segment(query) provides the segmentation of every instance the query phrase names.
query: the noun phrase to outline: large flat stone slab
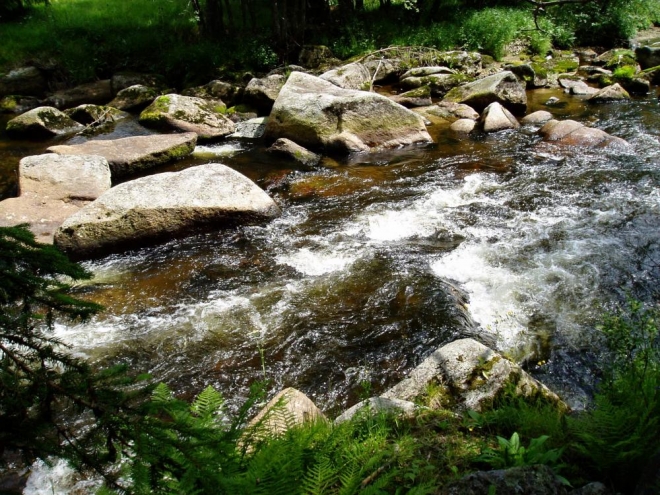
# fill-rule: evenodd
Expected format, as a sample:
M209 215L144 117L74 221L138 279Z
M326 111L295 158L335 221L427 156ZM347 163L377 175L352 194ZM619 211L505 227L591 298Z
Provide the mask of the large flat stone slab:
M249 179L225 165L215 163L189 168L180 172L162 173L123 183L111 189L65 221L55 235L55 244L71 256L78 259L97 256L180 237L194 231L226 228L241 224L253 224L269 220L280 214L280 209L268 195Z
M19 165L19 181L20 197L10 198L0 202L0 226L11 226L20 223L27 223L39 242L52 243L54 233L66 218L78 212L81 208L101 195L111 187L110 170L106 160L99 156L61 156L53 154L47 154L23 158Z
M73 145L60 145L49 147L48 151L63 155L96 155L103 156L108 161L113 177L127 176L188 155L192 153L195 147L198 135L190 131L190 133L161 135L138 136L123 138L115 140L91 140L81 144Z

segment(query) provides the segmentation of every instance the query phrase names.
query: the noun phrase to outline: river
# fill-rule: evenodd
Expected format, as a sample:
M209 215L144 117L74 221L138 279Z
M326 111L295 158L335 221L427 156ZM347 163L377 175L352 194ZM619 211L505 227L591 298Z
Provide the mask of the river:
M332 416L366 393L375 394L394 384L438 346L465 335L478 338L520 362L539 379L564 396L573 407L583 407L592 389L599 342L597 325L603 313L629 295L651 302L657 301L660 214L660 116L656 94L619 104L592 106L554 89L529 92L530 110L548 109L558 118L572 118L630 141L630 150L560 148L542 143L534 128L461 138L444 127L429 127L436 144L371 154L360 154L338 161L327 158L317 170L300 170L265 153L263 147L248 142L230 141L199 147L193 157L154 171L175 170L211 161L225 163L248 176L268 191L283 209L282 217L266 225L197 235L84 263L95 275L93 281L76 287L77 294L103 304L106 309L87 324L57 325L56 334L70 344L74 352L100 364L120 361L167 383L181 395L190 397L211 383L224 394L233 409L245 399L252 381L269 378L272 391L291 385L303 391ZM0 191L11 196L19 157L42 152L43 144L10 142L0 135ZM558 96L564 104L545 108L549 96Z

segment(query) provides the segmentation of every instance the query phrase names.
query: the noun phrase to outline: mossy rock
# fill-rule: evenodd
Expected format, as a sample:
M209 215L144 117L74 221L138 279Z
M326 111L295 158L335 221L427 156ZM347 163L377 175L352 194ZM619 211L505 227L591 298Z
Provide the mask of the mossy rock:
M400 97L413 98L423 98L431 96L431 90L430 86L426 85L406 92L401 94Z
M620 67L625 66L636 66L637 64L636 57L633 51L625 49L621 49L617 50L613 50L609 59L605 64L605 68L610 70L614 70Z
M65 114L57 109L52 107L37 107L9 121L6 128L7 134L13 137L42 138L50 137L58 135L64 135L82 131L85 127L73 120Z

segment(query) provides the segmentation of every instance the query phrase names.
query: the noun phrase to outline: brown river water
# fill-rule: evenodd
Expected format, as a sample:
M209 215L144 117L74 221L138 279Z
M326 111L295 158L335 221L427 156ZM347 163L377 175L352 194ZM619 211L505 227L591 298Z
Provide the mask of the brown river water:
M254 180L274 197L283 210L282 217L266 225L197 235L84 263L96 276L91 282L76 287L77 294L103 304L106 310L84 325L57 325L56 332L77 353L101 364L120 361L167 383L184 396L191 396L210 384L216 386L234 407L245 398L251 382L265 377L272 380L272 390L295 385L332 416L356 401L368 383L372 394L391 386L437 347L461 336L473 336L513 357L577 408L585 403L594 384L593 365L599 352L596 325L603 312L630 294L648 302L656 302L660 255L660 110L656 94L619 104L594 106L555 90L529 92L530 110L548 109L558 118L572 118L630 141L631 150L565 149L541 143L533 128L474 137L458 137L445 127L429 127L436 144L371 154L361 154L337 161L328 158L315 170L301 170L267 155L262 146L246 141L226 141L197 148L195 156L153 171L177 170L209 162L222 162ZM10 141L0 134L0 198L15 194L17 161L52 144ZM146 132L132 121L107 138ZM561 106L544 107L550 95L561 98Z

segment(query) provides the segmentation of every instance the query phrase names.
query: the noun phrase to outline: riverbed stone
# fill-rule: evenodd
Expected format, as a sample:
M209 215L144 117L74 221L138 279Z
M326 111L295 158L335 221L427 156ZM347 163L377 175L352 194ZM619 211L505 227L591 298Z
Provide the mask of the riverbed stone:
M260 115L268 115L272 107L287 79L285 75L276 75L278 74L260 78L254 78L250 80L245 89L243 96L243 103L257 109Z
M370 72L371 80L375 83L379 83L392 82L396 81L403 70L404 64L402 60L398 58L382 58L380 59L374 59L366 60L362 62L364 66Z
M516 364L475 340L468 338L457 340L436 350L418 366L403 380L384 393L382 397L413 401L421 397L430 383L441 383L450 390L457 411L473 410L481 411L491 406L496 399L507 391L512 390L518 395L524 397L544 398L564 410L568 409L561 399L544 385L530 376Z
M139 117L139 122L145 126L160 129L166 129L196 133L199 140L207 140L221 138L233 133L235 129L234 123L222 114L226 109L224 104L219 104L199 98L190 97L174 94L168 94L156 98L152 104L142 111Z
M484 109L480 120L480 124L483 131L487 133L500 131L508 129L516 129L520 127L520 125L516 118L505 108L499 102L494 102Z
M213 80L205 85L186 89L182 93L183 96L191 96L205 99L218 100L222 101L229 107L233 106L240 102L243 96L244 88L221 80Z
M74 120L84 125L97 124L112 122L128 117L129 114L110 106L102 106L90 104L83 104L71 109L66 110L65 114Z
M47 82L41 71L38 68L31 66L13 69L6 74L0 74L0 97L8 95L35 96L39 97L43 95L47 89Z
M238 122L235 125L235 132L229 136L230 138L251 139L261 139L265 132L266 126L268 121L268 117L258 117Z
M11 120L7 123L6 130L7 134L12 137L33 138L46 138L50 137L70 134L82 131L84 126L75 121L59 110L53 107L41 106L28 111Z
M406 416L412 416L422 408L413 402L391 398L379 397L373 397L368 399L361 401L348 409L341 414L334 420L334 424L337 425L350 420L358 413L374 416L383 413Z
M660 66L660 46L641 46L635 49L635 54L636 60L639 64L643 70L650 68Z
M415 77L411 76L401 81L401 87L405 89L425 87L429 87L433 96L437 97L441 97L447 94L450 90L473 80L473 78L464 74L444 73L438 73L425 76Z
M15 114L21 114L40 106L40 102L38 98L30 96L9 95L4 97L0 98L0 113Z
M121 72L114 74L111 78L111 85L112 93L115 97L123 90L132 86L138 85L153 88L159 91L164 89L166 86L164 77L156 74L133 72L129 71L127 72Z
M534 125L543 124L553 119L553 116L549 111L539 110L528 115L521 119L521 123L527 125Z
M280 209L268 195L245 176L222 164L214 163L189 168L179 172L162 173L125 182L114 187L72 216L66 219L55 235L55 244L72 257L79 259L120 251L144 244L150 244L185 235L198 230L218 229L236 225L260 223L280 215Z
M358 151L366 151L379 148L389 148L418 143L427 143L432 141L425 127L422 117L385 97L376 93L343 89L312 75L294 72L290 76L275 102L266 129L266 136L273 139L286 137L309 149L315 150L319 149L342 154Z
M32 193L42 197L65 200L70 199L77 199L89 201L96 199L111 187L111 175L108 161L103 157L94 155L66 156L48 153L43 155L30 156L22 159L19 164L19 186L20 194Z
M457 74L456 70L443 66L427 66L425 67L417 67L410 69L403 74L400 79L402 81L410 77L422 77L431 75L436 74Z
M469 119L459 119L450 124L450 129L455 132L461 134L469 134L475 129L477 124L475 120Z
M504 71L497 74L454 88L444 97L443 101L467 104L472 107L477 111L482 111L490 104L494 102L498 102L515 114L524 113L527 107L527 100L525 87L511 71Z
M294 388L289 387L276 394L249 423L246 430L248 434L256 429L256 433L259 437L270 436L268 437L278 436L284 433L290 428L314 421L327 421L326 417L318 407L303 393Z
M143 109L149 105L158 97L160 93L155 87L136 84L122 89L118 92L113 100L109 102L107 106L119 109L123 111Z
M348 89L369 91L371 80L371 74L367 68L361 63L351 63L328 71L320 75L320 78L333 84L341 88Z
M644 77L635 76L631 78L621 78L615 77L615 79L629 94L640 95L645 95L649 93L651 89L651 84L649 80Z
M537 69L536 71L533 64L525 63L519 63L517 64L508 64L504 66L504 69L512 72L521 80L525 82L527 89L535 89L544 87L548 85L547 70L538 70L540 66L536 65Z
M598 93L600 90L597 88L592 87L583 81L580 81L570 87L570 93L577 96L592 96Z
M573 146L598 147L617 146L627 147L628 143L622 139L611 135L599 129L587 127L580 123L569 119L569 120L558 121L553 119L547 122L539 131L544 141L551 142L562 145Z
M314 167L320 163L321 156L316 154L297 144L292 140L285 138L280 138L273 143L267 150L270 153L285 157L298 163L306 167Z
M19 163L19 185L20 197L10 198L0 202L0 225L5 226L27 223L39 242L52 243L54 233L64 220L111 188L110 171L107 161L101 156L61 156L53 154L45 154L23 158Z
M113 96L110 79L107 79L81 85L68 89L57 91L45 100L45 104L61 109L66 109L78 106L84 104L97 104L104 105L111 101Z
M459 479L448 482L440 491L440 495L488 495L492 493L503 494L548 495L567 495L567 489L549 466L541 464L536 465L513 467L514 468L486 471L478 471L467 475Z
M430 107L425 111L428 113L443 118L451 122L461 119L470 119L475 121L479 119L480 115L471 107L469 105L452 102L441 101L435 105Z
M589 98L587 100L588 102L593 103L605 103L616 102L631 99L629 94L620 84L616 83L615 84L605 87Z
M408 108L419 107L424 107L432 105L431 94L431 90L429 86L425 86L409 91L407 91L401 94L392 96L391 99L397 103Z
M62 155L100 155L107 159L112 173L113 178L127 176L188 155L193 152L197 141L197 133L184 133L182 134L138 136L109 140L91 140L81 144L51 146L47 150Z

